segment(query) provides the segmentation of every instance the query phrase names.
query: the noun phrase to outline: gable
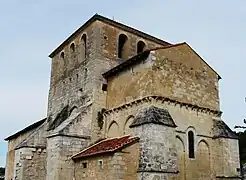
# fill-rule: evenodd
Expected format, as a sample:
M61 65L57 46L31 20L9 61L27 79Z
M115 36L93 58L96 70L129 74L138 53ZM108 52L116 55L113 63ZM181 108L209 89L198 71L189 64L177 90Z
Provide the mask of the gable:
M155 52L161 56L163 56L166 58L175 60L177 63L181 63L184 64L190 68L190 70L197 70L205 72L212 76L217 76L218 79L221 79L220 75L204 60L201 56L197 53L185 42L184 43L180 43L178 44L165 47L155 50Z
M92 24L90 23L92 23L98 20L112 26L116 27L125 31L136 35L143 38L157 43L158 44L166 45L170 45L170 43L162 40L160 39L143 32L131 27L121 23L115 21L100 15L96 14L93 16L87 21L71 35L61 44L48 56L51 58L52 58L70 42L71 42L73 38L74 38L80 33L86 29L84 28L86 28Z
M107 101L108 107L112 108L124 103L128 102L129 99L134 100L144 96L154 95L166 97L182 102L193 104L212 109L219 110L218 79L221 77L186 43L177 44L145 51L115 67L103 74L104 78L108 79Z
M11 135L4 139L5 141L9 141L18 137L19 136L24 134L37 128L43 124L46 120L48 118L44 118L44 119L38 121L32 124L17 132Z

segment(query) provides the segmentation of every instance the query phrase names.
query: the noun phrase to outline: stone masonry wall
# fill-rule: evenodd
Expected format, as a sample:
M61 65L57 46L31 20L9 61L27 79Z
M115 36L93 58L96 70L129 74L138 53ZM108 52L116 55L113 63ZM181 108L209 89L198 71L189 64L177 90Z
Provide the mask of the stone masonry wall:
M101 48L102 56L107 60L115 61L119 58L117 57L118 53L118 39L120 34L123 34L127 36L127 45L126 49L127 53L127 58L123 60L125 60L137 55L137 44L140 40L144 42L146 46L145 49L150 49L164 46L169 44L165 43L167 44L159 44L155 42L145 39L136 35L132 33L127 32L121 29L107 24L102 22L98 22L98 26L100 27L101 31L101 42L102 40Z
M88 139L66 136L56 136L52 137L49 137L47 141L48 141L47 146L47 157L46 162L47 162L46 166L47 172L46 180L62 180L73 179L74 175L74 163L71 158L72 156L80 151L85 148L88 144Z
M202 112L197 109L172 102L165 101L152 98L145 98L145 99L134 101L131 103L110 110L105 113L105 130L107 135L111 130L111 128L118 128L118 133L114 136L122 136L124 133L125 126L130 124L136 116L141 109L151 106L154 106L167 109L177 126L174 130L172 144L175 144L177 151L172 152L177 154L177 168L179 173L174 176L180 179L214 179L218 176L230 176L235 176L236 169L239 168L238 159L239 158L237 140L229 139L227 143L229 147L227 148L217 140L213 138L213 133L212 129L214 120L221 120L218 115L208 112ZM194 139L195 159L190 159L188 155L188 131L193 131L195 136ZM161 139L164 137L157 134L155 130L151 129L148 133L153 133L153 137L157 139ZM135 133L131 127L129 134L135 135ZM150 173L148 176L154 178L154 174ZM225 161L231 165L226 167ZM146 145L146 147L152 148L152 145ZM223 151L227 151L227 155L224 155ZM224 168L224 171L218 168ZM146 128L142 128L143 132ZM163 143L167 141L164 139ZM165 134L171 134L170 132Z
M81 159L76 161L75 164L75 180L85 179L86 180L96 179L97 180L116 180L114 179L121 180L136 180L137 178L137 173L139 161L139 144L135 143L123 149L119 152L118 152L111 154L107 154L96 156ZM102 161L102 167L101 169L98 163L99 160ZM87 167L83 169L83 163L87 163Z
M94 141L105 136L101 132L97 122L98 114L102 109L106 107L106 93L102 91L102 84L106 83L105 79L102 76L102 74L120 62L116 59L118 47L118 38L120 33L126 34L128 38L126 50L127 48L128 57L131 57L136 54L136 47L139 40L145 42L146 48L150 48L160 46L164 46L153 42L149 41L115 27L111 26L100 21L95 21L74 37L74 39L70 40L65 47L52 58L51 82L50 87L48 104L48 115L53 120L60 111L68 104L70 109L76 106L80 106L89 101L93 102L91 118L92 137L92 141ZM84 35L86 35L86 47L81 37ZM70 48L72 43L76 44L74 50ZM84 51L86 51L86 58L84 55ZM64 52L64 58L62 55Z
M23 149L16 150L15 157L16 155L15 161L14 178L12 179L19 180L23 180L23 179L27 180L31 180L35 179L40 180L44 180L46 175L46 166L45 168L46 162L46 149L36 148L21 148Z
M23 174L23 179L28 180L34 180L32 179L39 180L44 180L46 176L46 150L44 149L36 149L36 147L32 155L28 156L26 156L26 159L24 163L23 164L24 168L23 166L24 171Z
M240 164L239 155L238 140L236 139L220 138L216 140L217 142L222 148L221 148L217 158L220 159L221 163L219 166L215 167L217 170L218 171L217 176L235 177L240 176Z
M50 114L54 115L60 111L64 106L68 104L72 107L79 104L80 105L84 103L83 99L88 101L92 99L93 85L93 75L94 71L93 70L94 66L93 59L95 59L95 45L96 29L95 24L92 24L65 47L63 51L62 51L53 57L52 61L51 82L50 84L49 99L48 115ZM84 50L82 50L83 42L81 38L85 33L87 37L86 42L86 57L83 56ZM70 43L75 43L75 50L73 53L70 47ZM64 59L60 56L61 52L64 52L65 56Z
M87 159L88 158L79 160L78 159L75 163L75 180L79 180L81 179L88 180L95 179L100 180L104 180L109 179L109 170L108 172L109 166L109 159L110 159L108 155L103 155L105 156L100 156L94 157ZM102 168L99 168L98 164L98 160L101 160L103 164ZM83 167L83 163L87 163L87 167L85 168Z
M192 104L212 109L219 110L218 83L218 75L208 67L194 51L186 44L182 44L171 47L157 50L151 52L148 58L141 61L136 65L130 67L108 79L107 107L109 108L116 107L135 99L150 95L157 95L166 97L183 102Z
M135 173L137 168L145 172L139 172L138 178L153 179L171 179L175 178L184 179L214 179L216 175L227 176L235 175L235 170L238 166L237 162L238 156L235 141L230 140L221 142L213 139L212 123L214 118L221 120L219 116L207 110L200 111L197 107L185 106L178 102L189 103L212 109L219 110L218 83L218 75L203 62L197 54L190 49L188 45L184 44L170 48L152 51L146 61L142 61L141 64L120 73L107 81L102 77L103 73L122 62L117 58L118 38L120 34L125 34L128 38L125 51L127 59L136 55L136 44L140 39L146 44L146 48L154 48L166 45L149 41L127 32L99 21L95 21L80 32L59 52L52 59L52 66L48 105L48 122L32 136L25 141L26 145L41 146L41 150L34 148L22 148L15 151L15 162L14 177L18 180L31 178L51 180L80 179L84 174L75 174L80 170L81 165L76 164L71 160L71 156L77 153L98 139L110 136L121 136L127 133L141 136L140 144L141 154L140 160L135 158L140 153L136 147L128 153L118 153L112 158L102 157L108 165L106 169L98 174L98 178L109 179L117 178L122 179L137 178ZM146 125L130 129L129 126L140 109L152 105L168 110L178 127L174 130L168 127L156 125ZM195 135L195 159L188 159L188 147L187 134L191 129ZM67 117L57 124L53 132L46 132L48 126L65 107L67 107ZM150 95L166 96L177 101L158 100L152 97L141 101L141 98ZM89 104L84 117L78 116L81 108ZM228 162L223 158L216 158L222 152L231 157ZM108 83L107 92L102 90L102 84ZM90 177L95 177L95 171L90 171ZM92 161L92 166L97 166L97 160ZM222 166L220 165L231 161L231 165ZM168 176L162 171L172 171ZM112 176L106 178L108 170ZM86 35L86 46L83 40L84 35ZM105 109L115 109L107 111L103 117ZM163 156L160 155L159 147L161 148ZM217 165L225 169L216 169ZM133 166L128 162L134 160ZM77 117L72 120L71 116ZM132 157L131 152L135 153ZM114 107L121 106L121 108Z
M24 140L31 134L32 134L34 130L35 132L35 129L32 130L27 132L20 135L16 138L12 139L8 142L8 149L6 161L6 167L5 180L9 180L13 179L14 172L14 168L15 164L14 165L15 157L15 147L18 145Z
M163 46L161 45L147 40L139 37L133 34L127 32L120 29L99 21L97 21L95 26L97 26L97 31L94 33L96 34L95 39L95 48L96 50L95 59L91 60L94 66L93 72L94 80L93 101L92 124L92 130L93 134L92 137L92 141L105 137L101 128L98 124L98 114L102 109L106 108L106 104L107 100L106 101L107 92L102 90L102 85L108 83L102 76L102 74L120 63L117 56L118 50L118 38L121 33L126 35L128 39L126 43L127 43L126 49L127 57L129 58L137 54L136 50L137 46L137 42L140 40L144 41L146 45L146 49L156 47Z
M157 178L164 175L168 179L169 175L178 174L177 163L177 151L175 143L173 143L175 140L175 133L174 128L168 127L162 125L152 124L145 124L140 126L132 128L133 133L140 138L140 158L139 167L138 171L140 172L138 178L139 180L144 179L149 180L153 180L146 175L150 172Z

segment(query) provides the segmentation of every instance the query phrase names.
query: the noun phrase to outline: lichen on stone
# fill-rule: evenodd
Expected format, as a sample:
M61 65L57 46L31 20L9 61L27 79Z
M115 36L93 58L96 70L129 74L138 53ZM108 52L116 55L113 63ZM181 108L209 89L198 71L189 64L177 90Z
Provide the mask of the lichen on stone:
M150 106L150 107L140 110L138 114L133 121L133 123L129 126L132 127L139 126L143 124L148 124L150 123L163 125L173 127L177 127L167 109L159 108L154 106Z
M213 120L213 126L212 131L213 129L214 138L227 138L238 139L238 137L235 132L234 132L226 125L224 121L220 120Z

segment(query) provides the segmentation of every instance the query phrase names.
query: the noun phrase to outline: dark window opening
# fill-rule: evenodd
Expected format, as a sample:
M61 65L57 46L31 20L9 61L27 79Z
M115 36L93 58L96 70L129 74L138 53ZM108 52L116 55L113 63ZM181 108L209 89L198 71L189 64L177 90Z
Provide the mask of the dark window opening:
M78 91L78 96L81 97L83 96L83 88L80 88Z
M84 81L86 81L88 73L87 67L86 69L85 67L84 74Z
M82 46L82 50L83 52L82 53L85 59L87 55L87 39L86 34L83 34L81 38Z
M139 41L137 44L137 53L140 53L144 51L146 45L145 44L143 41Z
M87 163L85 162L83 163L82 164L83 168L87 168Z
M107 84L103 84L102 86L102 90L105 91L107 91Z
M101 169L103 168L103 161L102 160L98 160L98 168Z
M60 55L61 59L64 59L65 55L63 51Z
M194 145L194 133L191 131L188 132L188 136L189 150L189 158L195 158Z
M75 44L73 42L70 46L70 48L71 52L75 52Z
M123 59L125 56L126 47L124 46L126 46L126 42L128 38L127 37L126 35L122 34L120 34L118 41L118 58Z

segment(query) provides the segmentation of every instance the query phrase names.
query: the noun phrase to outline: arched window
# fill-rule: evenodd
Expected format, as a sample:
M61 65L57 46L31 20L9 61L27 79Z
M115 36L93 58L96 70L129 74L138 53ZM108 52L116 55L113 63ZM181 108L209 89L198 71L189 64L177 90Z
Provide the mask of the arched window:
M75 52L75 44L73 42L70 46L70 48L71 52Z
M107 134L109 134L106 136L111 137L118 137L119 135L119 126L118 125L115 121L111 123L109 127L108 132Z
M86 34L83 34L81 38L82 49L82 53L84 60L87 56L87 38Z
M188 134L188 141L189 145L188 143L189 153L189 158L195 158L194 145L194 133L191 131L189 131Z
M122 34L120 34L118 41L118 58L123 59L127 56L125 54L126 52L126 45L127 39L128 39L126 35Z
M146 45L145 44L143 41L139 41L137 44L137 54L143 52L145 48Z
M65 57L65 56L64 52L61 52L60 57L62 59L66 58Z
M87 80L88 70L89 69L85 68L84 73L84 81L86 81Z
M131 132L129 127L132 123L134 119L134 116L132 115L130 115L127 119L124 125L123 130L124 135L129 134L131 133L129 132Z

